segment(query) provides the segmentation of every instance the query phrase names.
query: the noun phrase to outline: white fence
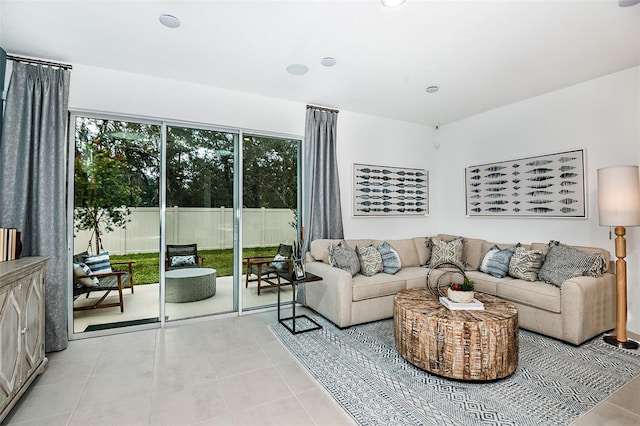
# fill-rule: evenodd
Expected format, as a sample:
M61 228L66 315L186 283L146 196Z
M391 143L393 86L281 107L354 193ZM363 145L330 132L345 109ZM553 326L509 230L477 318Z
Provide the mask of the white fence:
M188 208L176 207L166 209L166 239L168 244L185 244L198 243L198 250L233 248L233 208ZM103 247L112 254L159 252L160 246L160 208L131 208L131 220L124 229L117 229L112 232L101 235ZM250 247L276 246L280 243L291 243L296 240L296 231L290 224L294 219L294 212L288 209L245 208L242 212L243 224L242 246ZM85 250L92 235L91 231L74 232L74 253Z

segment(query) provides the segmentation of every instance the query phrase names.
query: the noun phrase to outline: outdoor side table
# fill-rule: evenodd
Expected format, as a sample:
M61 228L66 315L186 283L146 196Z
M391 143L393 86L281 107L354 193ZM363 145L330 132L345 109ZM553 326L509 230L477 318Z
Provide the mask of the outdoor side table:
M322 277L307 272L304 279L296 279L292 272L283 271L277 273L280 277L288 281L292 286L293 293L292 300L292 316L288 317L282 318L280 312L281 304L280 289L280 285L278 286L277 297L277 314L278 322L281 324L294 335L306 332L317 330L323 327L307 315L296 315L296 304L295 300L296 296L296 286L300 283L310 283L322 280ZM303 318L312 323L315 326L303 329L302 330L296 329L296 319L301 319ZM291 326L285 322L291 320ZM281 284L285 286L289 284Z

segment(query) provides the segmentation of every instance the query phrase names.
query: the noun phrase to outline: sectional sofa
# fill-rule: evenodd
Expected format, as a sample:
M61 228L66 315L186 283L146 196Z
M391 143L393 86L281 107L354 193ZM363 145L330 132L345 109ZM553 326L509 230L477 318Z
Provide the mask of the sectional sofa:
M520 327L577 345L597 335L615 327L615 277L610 271L615 270L610 264L610 253L604 249L589 247L572 247L585 253L601 255L603 263L602 270L595 276L574 276L554 285L538 280L530 281L509 276L499 278L479 270L486 255L495 245L502 250L517 244L495 243L480 239L441 234L434 237L439 241L451 242L455 239L462 239L462 253L464 274L475 282L475 290L490 294L512 302L518 310ZM329 248L331 244L338 244L341 240L318 239L312 242L305 260L306 270L324 279L306 286L306 305L342 328L357 324L393 317L394 294L406 289L427 287L427 277L432 284L447 270L440 267L431 269L432 249L429 245L430 238L418 237L408 239L390 240L354 239L345 241L350 248L373 246L377 247L386 242L391 245L400 258L401 268L393 274L381 272L368 276L357 274L330 265ZM542 252L544 261L550 249L550 243L532 243L521 247Z

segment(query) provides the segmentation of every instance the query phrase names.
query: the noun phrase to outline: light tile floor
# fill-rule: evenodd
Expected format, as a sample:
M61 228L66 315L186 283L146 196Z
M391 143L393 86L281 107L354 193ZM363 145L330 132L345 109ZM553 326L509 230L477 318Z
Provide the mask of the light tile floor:
M39 377L5 420L2 425L118 425L122 426L155 425L353 425L353 421L309 374L297 362L267 327L276 322L276 313L271 311L241 317L221 318L157 329L72 341L66 350L48 354L49 360L45 373ZM640 376L574 422L578 426L601 425L640 425Z

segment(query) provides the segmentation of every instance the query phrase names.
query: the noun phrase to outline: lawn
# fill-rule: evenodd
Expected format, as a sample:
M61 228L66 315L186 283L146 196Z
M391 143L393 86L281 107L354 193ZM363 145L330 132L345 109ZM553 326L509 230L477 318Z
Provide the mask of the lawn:
M110 255L111 262L126 261L136 261L133 267L134 273L134 281L136 285L140 284L159 283L159 253L136 253L138 254L116 255ZM198 254L205 258L204 263L204 267L217 269L217 276L231 276L233 273L233 249L223 249L221 250L199 250ZM274 256L277 251L277 247L258 247L243 249L243 258L255 256Z

